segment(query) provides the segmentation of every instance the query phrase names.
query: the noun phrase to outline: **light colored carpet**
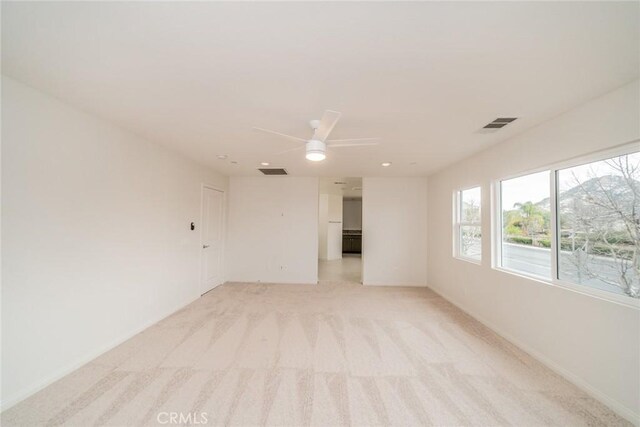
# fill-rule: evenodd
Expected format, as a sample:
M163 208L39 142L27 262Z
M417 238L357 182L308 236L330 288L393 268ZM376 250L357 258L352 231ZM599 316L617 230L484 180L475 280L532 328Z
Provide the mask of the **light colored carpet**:
M170 411L180 413L202 423L205 412L208 425L309 425L326 426L349 425L629 425L624 420L432 292L423 288L365 287L351 283L324 282L319 285L247 284L226 284L2 414L2 426L166 425Z

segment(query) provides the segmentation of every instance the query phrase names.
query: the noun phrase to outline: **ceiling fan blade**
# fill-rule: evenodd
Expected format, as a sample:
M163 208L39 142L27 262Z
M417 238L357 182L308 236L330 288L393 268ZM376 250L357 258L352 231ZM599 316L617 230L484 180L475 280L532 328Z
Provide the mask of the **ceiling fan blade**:
M336 143L346 143L357 142L372 141L376 141L381 139L378 137L371 137L369 138L356 138L340 139L328 140L325 142L329 145Z
M262 132L273 134L298 142L306 143L308 141L305 139L289 135L274 131L262 128L254 127L252 129Z
M339 142L335 143L331 142L332 143L328 143L328 147L333 148L353 147L368 146L372 146L379 145L379 143L377 142Z
M318 128L315 130L313 139L322 141L323 142L325 141L335 126L342 113L330 110L326 110L321 119Z

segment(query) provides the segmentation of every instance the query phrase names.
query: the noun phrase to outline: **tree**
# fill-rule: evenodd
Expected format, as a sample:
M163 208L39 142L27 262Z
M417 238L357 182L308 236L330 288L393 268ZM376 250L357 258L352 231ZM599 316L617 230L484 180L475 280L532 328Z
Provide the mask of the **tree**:
M545 221L542 210L536 205L530 201L514 204L514 208L519 210L521 217L521 224L524 234L532 238L537 234L544 231Z
M624 293L635 298L640 297L640 153L633 155L625 155L597 163L597 167L590 167L586 177L580 178L572 171L572 188L559 194L561 228L564 230L561 237L561 249L571 250L571 261L577 269L579 281L583 278L594 278L621 289Z
M481 234L481 227L468 225L461 228L461 249L462 253L473 257L480 250L479 245ZM474 224L478 224L480 221L480 206L475 200L471 199L472 200L463 200L461 218L463 222Z
M548 211L537 204L528 201L523 203L514 203L514 210L505 211L503 215L504 224L504 228L508 240L516 243L537 245L538 242L548 247L550 238L549 231L550 216Z

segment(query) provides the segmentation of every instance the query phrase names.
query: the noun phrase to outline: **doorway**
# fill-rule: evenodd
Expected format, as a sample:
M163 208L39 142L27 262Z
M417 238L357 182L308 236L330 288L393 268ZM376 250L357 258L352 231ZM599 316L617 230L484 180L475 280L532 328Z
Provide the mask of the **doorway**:
M201 294L204 294L219 285L223 282L224 226L224 192L220 190L206 186L202 186L202 225L201 240L202 244L201 263Z
M319 197L319 217L318 282L362 283L362 178L322 178L320 182Z

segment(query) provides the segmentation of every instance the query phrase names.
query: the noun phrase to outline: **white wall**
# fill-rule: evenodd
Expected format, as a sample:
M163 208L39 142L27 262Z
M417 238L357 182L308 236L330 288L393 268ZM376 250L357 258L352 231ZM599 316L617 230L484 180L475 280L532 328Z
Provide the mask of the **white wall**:
M426 286L427 282L427 200L427 178L363 178L363 217L362 221L363 243L363 284L368 285L411 286Z
M275 177L231 177L230 182L227 259L228 280L242 282L317 283L318 235L318 179L305 177Z
M330 222L342 224L343 218L343 199L341 195L337 194L329 194L329 202L328 219Z
M588 103L505 142L429 177L429 286L604 401L625 416L638 420L638 403L640 399L640 315L638 309L629 307L492 269L490 259L490 184L493 180L631 141L640 137L639 87L637 82ZM483 260L481 266L452 258L452 195L455 190L481 184L483 193Z
M342 195L321 193L319 196L319 229L319 247L318 258L321 260L334 260L342 258L342 218L343 202Z
M362 200L346 199L343 203L343 228L346 230L362 230Z
M342 222L330 221L328 225L327 236L327 260L337 260L342 258L342 239L343 233L342 226Z
M341 195L329 195L328 214L327 247L327 260L334 260L342 258L342 241L343 219L343 200Z
M326 260L327 258L328 223L329 224L328 218L329 210L329 194L320 193L319 196L318 227L318 260Z
M2 254L2 398L6 407L199 297L200 249L199 229L189 231L190 221L200 225L201 184L205 182L226 190L226 178L158 146L75 109L10 79L2 77Z

